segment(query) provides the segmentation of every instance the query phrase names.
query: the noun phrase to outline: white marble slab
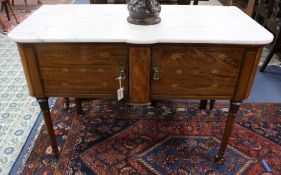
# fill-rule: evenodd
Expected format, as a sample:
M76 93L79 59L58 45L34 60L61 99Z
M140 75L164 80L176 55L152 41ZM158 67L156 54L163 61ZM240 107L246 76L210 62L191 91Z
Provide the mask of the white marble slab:
M160 24L148 26L144 26L134 25L127 22L128 11L126 5L44 5L36 11L9 33L8 36L18 42L22 43L61 42L121 42L137 44L168 43L204 43L227 44L269 44L273 39L273 35L257 23L236 7L228 6L203 6L171 5L162 5L162 10L160 16L162 20Z

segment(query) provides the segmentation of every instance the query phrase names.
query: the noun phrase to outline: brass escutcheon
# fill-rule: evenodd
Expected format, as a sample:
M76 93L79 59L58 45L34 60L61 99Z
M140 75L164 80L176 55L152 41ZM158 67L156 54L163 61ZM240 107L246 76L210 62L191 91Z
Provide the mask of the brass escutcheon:
M126 79L125 68L124 62L123 64L121 61L120 65L120 69L119 78L120 76L122 80Z

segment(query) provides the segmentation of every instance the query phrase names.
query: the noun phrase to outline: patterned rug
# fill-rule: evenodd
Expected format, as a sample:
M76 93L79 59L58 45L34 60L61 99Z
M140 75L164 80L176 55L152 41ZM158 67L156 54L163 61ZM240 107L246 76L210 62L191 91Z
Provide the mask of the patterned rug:
M76 0L39 0L40 2L40 4L39 5L37 0L27 0L28 4L28 12L24 4L24 0L15 0L14 6L13 7L15 11L17 17L19 21L20 22L24 20L27 17L34 11L39 8L42 4L70 4L74 2ZM7 31L9 31L13 29L17 24L12 14L10 10L9 13L11 19L9 22L7 16L4 10L2 11L0 11L0 17L3 21L5 25ZM0 32L3 31L2 27L0 25Z
M83 105L86 116L76 116L74 104L67 112L63 107L64 100L59 98L52 112L52 116L55 121L55 130L59 146L62 152L59 160L53 157L45 128L42 129L34 148L21 174L44 174L48 175L55 174L138 174L261 174L281 174L281 104L243 104L237 118L223 164L218 165L213 162L213 157L217 154L227 114L228 104L219 103L212 112L198 109L198 103L162 101L158 101L155 107L141 108L129 108L124 104L106 100L95 100ZM262 164L262 160L266 161L273 172L268 173Z
M0 174L6 175L10 170L18 156L36 120L39 113L39 108L37 103L34 98L30 97L28 93L27 87L22 68L19 56L15 43L4 36L0 34Z

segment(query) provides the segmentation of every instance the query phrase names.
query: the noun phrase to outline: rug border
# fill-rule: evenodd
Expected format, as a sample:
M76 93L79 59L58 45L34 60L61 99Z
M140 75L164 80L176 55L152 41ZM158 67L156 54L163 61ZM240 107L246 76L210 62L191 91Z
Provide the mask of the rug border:
M43 119L42 112L40 111L34 124L32 127L28 136L25 143L22 148L19 155L18 155L9 172L7 173L10 174L21 174L24 169L26 163L32 151L44 125ZM51 112L53 110L57 100L57 98L50 98L49 103ZM24 150L27 150L25 153Z

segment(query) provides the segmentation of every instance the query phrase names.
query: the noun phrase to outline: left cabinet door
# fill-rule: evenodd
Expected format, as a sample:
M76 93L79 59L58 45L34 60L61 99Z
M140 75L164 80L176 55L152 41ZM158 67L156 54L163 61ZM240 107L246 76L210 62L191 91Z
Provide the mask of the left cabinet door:
M44 93L49 96L59 96L82 97L103 97L116 98L116 92L119 87L119 83L116 79L121 73L123 77L122 84L125 90L125 97L128 93L128 49L126 45L120 44L97 44L77 43L73 44L59 43L53 44L36 44L35 48L40 77L43 85Z

